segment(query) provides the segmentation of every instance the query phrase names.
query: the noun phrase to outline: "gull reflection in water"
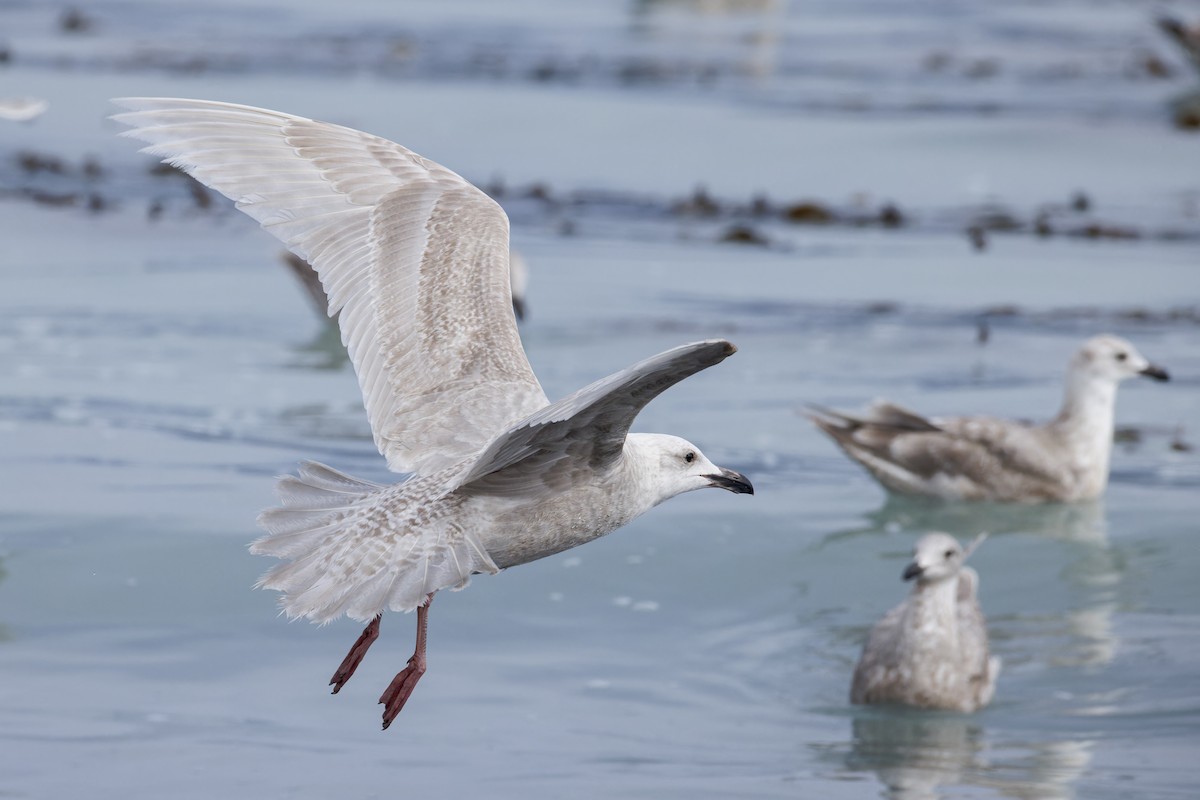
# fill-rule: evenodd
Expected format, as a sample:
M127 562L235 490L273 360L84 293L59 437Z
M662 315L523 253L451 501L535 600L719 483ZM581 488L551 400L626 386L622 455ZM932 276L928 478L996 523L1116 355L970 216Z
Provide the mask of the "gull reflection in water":
M963 785L968 774L980 767L979 754L983 749L983 729L971 716L898 710L891 714L856 717L852 723L852 749L845 762L852 771L873 771L888 790L885 796L899 800L922 800L942 797L941 787Z
M941 530L965 536L986 530L991 534L1028 533L1077 542L1107 546L1105 511L1102 500L1077 503L1022 504L981 502L945 502L889 494L881 507L864 515L865 525L830 534L826 541L868 534L890 533L905 530L916 532Z
M869 715L857 716L852 722L852 747L844 762L849 771L874 773L886 788L883 796L897 800L932 800L956 795L954 787L970 786L985 787L1004 797L1055 800L1075 797L1074 785L1091 761L1093 741L1069 740L995 744L989 742L979 718L967 715L899 709L876 709Z

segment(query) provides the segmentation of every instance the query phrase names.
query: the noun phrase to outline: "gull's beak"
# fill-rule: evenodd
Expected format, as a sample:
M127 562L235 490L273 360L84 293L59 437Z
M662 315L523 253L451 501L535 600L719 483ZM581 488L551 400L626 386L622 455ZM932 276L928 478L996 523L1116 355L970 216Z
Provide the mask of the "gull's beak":
M747 478L740 473L722 467L719 474L705 475L711 486L724 489L734 493L754 494L754 488Z
M912 580L920 576L924 572L924 568L920 566L914 561L907 565L902 575L903 580L906 581Z
M1169 380L1169 374L1165 369L1153 364L1151 364L1139 371L1139 374L1153 379L1157 381L1164 382Z

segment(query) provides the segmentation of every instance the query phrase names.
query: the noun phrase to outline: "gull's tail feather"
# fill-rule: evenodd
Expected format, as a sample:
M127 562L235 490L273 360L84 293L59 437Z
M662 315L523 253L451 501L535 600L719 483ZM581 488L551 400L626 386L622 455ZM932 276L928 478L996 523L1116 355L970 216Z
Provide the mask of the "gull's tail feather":
M308 616L324 623L344 612L349 596L320 598L314 597L314 590L328 591L334 587L325 578L347 519L361 507L370 504L373 495L384 487L374 483L354 478L317 462L305 461L300 464L298 475L280 476L276 487L282 506L263 511L256 522L268 533L250 545L250 552L257 555L268 555L288 560L265 573L256 584L256 588L275 589L284 592L280 606L289 617Z
M277 487L282 505L262 512L257 521L267 534L251 544L250 552L285 559L259 579L255 587L282 591L280 606L289 618L304 617L323 624L343 614L366 622L386 609L408 611L422 605L429 594L444 588L463 588L473 573L499 571L480 543L470 533L437 525L436 513L415 527L406 515L405 485L385 486L352 477L317 462L302 462L298 475L280 477Z
M260 516L259 522L269 530L267 517L274 511L337 509L345 506L348 497L358 497L375 492L384 487L379 484L351 477L326 465L311 461L300 463L298 476L280 476L276 488L284 508L272 509Z
M941 428L926 418L899 405L881 400L875 400L864 415L856 415L812 403L806 404L804 415L824 430L835 429L840 432L851 433L867 427L875 427L893 432L942 432Z
M307 461L300 463L299 476L280 476L276 487L282 506L265 510L256 521L269 534L251 544L251 553L292 559L301 552L310 548L312 540L321 538L356 505L383 487L378 484L353 478L318 462Z

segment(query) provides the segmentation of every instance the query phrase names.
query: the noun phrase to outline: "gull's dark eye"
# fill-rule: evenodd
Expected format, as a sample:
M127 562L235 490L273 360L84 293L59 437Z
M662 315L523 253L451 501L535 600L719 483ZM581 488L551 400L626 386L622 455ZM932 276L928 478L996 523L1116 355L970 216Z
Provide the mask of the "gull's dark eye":
M1126 361L1128 357L1127 353L1122 351L1115 354L1116 360L1122 362Z
M684 460L688 463L692 463L695 459L695 452L689 451L684 455Z
M954 554L953 550L949 549L945 551L944 556L946 560L953 558Z

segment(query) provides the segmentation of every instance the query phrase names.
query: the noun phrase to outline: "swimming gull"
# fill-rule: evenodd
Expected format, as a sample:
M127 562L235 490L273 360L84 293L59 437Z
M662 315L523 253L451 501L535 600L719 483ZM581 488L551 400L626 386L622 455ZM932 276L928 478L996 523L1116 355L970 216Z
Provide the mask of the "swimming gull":
M979 536L965 552L952 536L942 533L929 533L916 542L913 559L903 572L904 580L916 580L910 597L887 613L871 630L854 673L850 697L854 704L900 704L918 707L972 712L987 705L993 696L1001 659L989 655L986 624L977 600L978 574L962 564L983 538Z
M1062 409L1052 421L1039 425L988 417L926 418L890 402L878 401L861 417L812 405L809 418L844 451L890 491L945 499L1031 502L1087 500L1100 496L1107 484L1113 436L1115 396L1118 383L1137 374L1166 382L1169 373L1143 358L1129 342L1108 334L1089 339L1070 360Z
M29 122L42 115L49 107L49 102L41 98L25 97L0 97L0 119L21 122Z
M378 634L382 611L417 611L417 640L413 656L380 698L385 730L400 711L426 668L425 649L428 605L438 590L464 588L475 573L493 573L586 543L621 526L674 495L707 487L752 494L751 483L740 473L716 466L690 442L670 435L628 433L636 414L663 390L736 352L728 341L708 340L669 349L549 404L522 348L510 302L508 218L493 200L456 174L392 142L356 130L268 110L216 102L168 98L124 98L113 102L131 111L113 117L132 128L123 134L149 143L146 149L228 197L317 270L357 374L376 444L391 470L412 474L396 485L383 485L355 478L316 462L302 462L298 475L279 479L281 504L258 517L267 534L251 545L251 552L283 558L257 585L281 591L285 614L324 624L344 614L368 625L330 681L335 694L351 676Z

